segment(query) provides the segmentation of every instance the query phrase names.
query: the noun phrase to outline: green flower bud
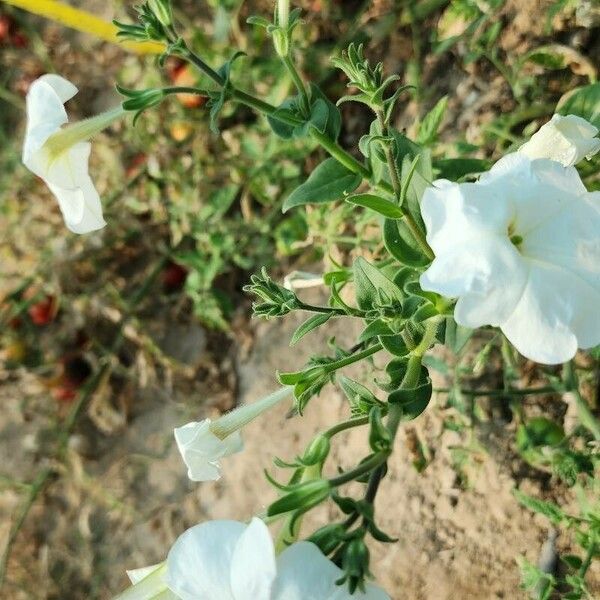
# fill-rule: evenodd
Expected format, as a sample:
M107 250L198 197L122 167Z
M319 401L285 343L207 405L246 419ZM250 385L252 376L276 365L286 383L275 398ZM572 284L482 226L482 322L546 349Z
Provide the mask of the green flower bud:
M268 516L272 516L296 510L306 511L322 502L328 498L331 491L331 487L329 481L324 479L316 479L291 487L289 492L279 499L274 502L268 507L267 512Z
M171 7L170 0L148 0L148 5L151 10L154 14L160 23L165 27L169 27L172 23L172 12Z
M129 98L122 103L123 108L128 111L137 111L144 110L161 102L164 97L164 93L162 89L151 89L136 91L125 90L124 88L118 87L119 93L128 97Z
M346 535L346 529L340 524L330 524L322 527L313 533L308 540L318 546L323 554L327 555L334 551L337 547L344 539Z
M324 435L319 434L311 441L304 453L301 460L302 464L309 466L320 464L326 460L330 450L330 438Z

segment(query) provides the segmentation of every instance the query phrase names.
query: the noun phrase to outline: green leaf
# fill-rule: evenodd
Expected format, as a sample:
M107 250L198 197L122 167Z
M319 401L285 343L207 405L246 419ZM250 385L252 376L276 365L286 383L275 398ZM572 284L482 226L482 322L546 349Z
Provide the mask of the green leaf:
M572 114L583 118L592 123L595 127L600 128L600 83L596 83L579 88L567 95L563 96L559 102L556 113L563 115Z
M488 170L491 165L490 161L482 159L466 158L453 158L451 159L438 159L433 162L433 168L438 171L437 177L453 181L457 181L467 175L479 173Z
M315 314L309 318L297 328L292 337L290 344L290 347L294 345L307 334L327 322L331 317L333 313L326 313L322 314Z
M394 335L394 331L391 330L388 324L386 324L382 319L376 319L368 324L367 326L360 335L357 342L362 342L378 336L389 336Z
M361 183L362 177L350 171L343 165L333 158L328 158L313 171L305 183L301 184L284 202L282 210L285 212L293 207L313 203L317 204L332 202L342 198L344 194L353 192Z
M365 310L370 310L377 306L381 305L382 301L393 302L401 304L403 296L402 291L376 267L361 257L358 257L353 264L354 277L356 292L356 300L360 309Z
M444 344L457 355L472 336L475 330L464 327L457 324L452 317L448 317L446 320Z
M553 524L558 525L565 519L565 514L559 506L553 503L540 500L529 496L517 489L513 489L513 493L518 501L527 508L532 511L546 516Z
M401 387L390 393L388 397L388 402L401 405L403 414L402 420L412 420L419 416L427 407L432 396L433 389L431 380L426 366L422 365L418 383L415 387L409 388ZM401 382L406 372L407 361L392 361L393 369L386 369L392 378L399 382Z
M409 352L409 348L407 347L405 342L401 335L397 334L398 335L383 335L379 337L379 340L382 345L384 349L395 356L402 357L407 356Z
M310 94L313 101L313 106L311 113L314 113L316 109L314 107L318 106L319 116L319 122L315 123L315 119L311 116L310 122L316 125L318 129L332 139L336 141L341 130L342 119L339 108L333 103L329 99L317 85L311 82L310 89ZM327 115L324 120L322 115Z
M336 141L341 129L341 114L337 106L331 102L318 86L311 84L310 91L311 100L310 113L307 119L300 109L300 98L296 96L286 99L278 108L274 115L268 116L269 124L276 135L284 139L300 138L308 136L312 126ZM275 118L277 114L295 118L301 121L298 125L292 125Z
M347 202L370 209L387 218L392 219L401 219L404 214L401 208L392 202L378 196L370 194L356 194L345 199Z
M442 122L447 107L448 97L444 95L437 103L434 107L425 117L419 127L417 138L417 143L424 145L428 145L434 142L437 136L437 133Z
M386 219L384 223L383 232L383 237L385 246L392 256L402 264L412 267L423 267L429 264L429 260L422 252L409 229L404 222L394 219Z

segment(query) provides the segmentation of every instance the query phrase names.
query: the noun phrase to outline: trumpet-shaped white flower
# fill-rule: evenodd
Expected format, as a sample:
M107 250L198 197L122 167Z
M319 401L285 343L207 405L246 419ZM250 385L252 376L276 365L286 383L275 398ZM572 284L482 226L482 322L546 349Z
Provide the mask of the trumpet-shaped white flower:
M57 199L67 227L73 232L82 234L102 228L105 224L99 196L88 174L88 162L91 146L88 140L126 112L120 107L97 116L62 128L69 121L63 105L79 91L71 82L57 75L47 74L33 81L26 97L27 123L22 160L27 168L43 179Z
M379 587L368 584L364 593L358 591L352 596L346 587L337 586L335 582L343 575L342 571L323 555L315 544L308 542L295 542L276 557L268 527L259 519L254 518L249 525L234 521L210 521L193 527L180 536L170 550L166 563L156 567L148 573L137 569L134 574L147 575L138 583L118 597L118 600L178 599L183 600L389 600L389 596Z
M435 259L420 280L423 289L437 292L447 297L458 298L453 315L459 324L473 328L485 325L499 326L511 343L525 356L540 363L557 364L571 359L578 348L590 348L600 343L600 320L597 313L600 302L600 192L587 192L576 170L547 159L531 160L520 153L505 156L477 182L456 184L440 179L425 191L421 208L427 231L427 239L435 254Z
M566 166L573 166L585 157L589 159L600 150L600 139L596 137L599 130L585 119L575 115L562 116L555 113L549 122L544 125L534 134L530 140L520 147L519 152L532 159L547 158L558 162Z
M209 419L198 422L191 422L174 430L175 439L181 455L188 469L188 477L193 481L210 481L218 480L221 474L220 459L240 451L243 447L240 430L255 418L282 400L290 396L293 387L286 386L254 403L242 406L221 417L214 422Z

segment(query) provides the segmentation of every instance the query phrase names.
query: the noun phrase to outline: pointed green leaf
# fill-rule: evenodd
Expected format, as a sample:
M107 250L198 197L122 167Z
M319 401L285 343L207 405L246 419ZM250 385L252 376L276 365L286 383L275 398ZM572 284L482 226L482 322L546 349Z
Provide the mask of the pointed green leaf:
M322 314L317 314L312 316L299 326L294 333L290 342L290 346L294 345L307 334L325 323L330 319L333 313L326 313Z
M375 306L379 305L382 294L388 297L390 301L394 301L401 305L403 296L402 291L376 267L368 262L364 258L360 257L355 260L353 266L357 305L363 310L370 310Z
M357 194L347 197L345 200L350 203L370 209L387 218L394 219L401 219L404 214L401 208L397 205L390 201L375 195L369 194Z
M311 174L305 183L301 184L285 201L283 205L283 213L293 207L308 204L316 204L332 202L340 199L347 193L354 191L361 183L362 177L350 171L343 165L333 158L329 158L320 164Z

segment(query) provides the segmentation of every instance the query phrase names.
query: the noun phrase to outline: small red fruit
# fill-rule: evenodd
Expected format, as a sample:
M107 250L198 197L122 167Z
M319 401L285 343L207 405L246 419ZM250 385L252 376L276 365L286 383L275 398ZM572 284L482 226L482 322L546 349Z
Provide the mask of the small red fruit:
M186 280L188 272L187 269L176 263L171 262L163 269L161 276L163 287L167 292L173 292L179 290L184 284Z
M42 326L46 325L54 320L58 311L58 304L53 296L47 295L44 299L33 304L28 309L28 313L32 321L35 325Z

